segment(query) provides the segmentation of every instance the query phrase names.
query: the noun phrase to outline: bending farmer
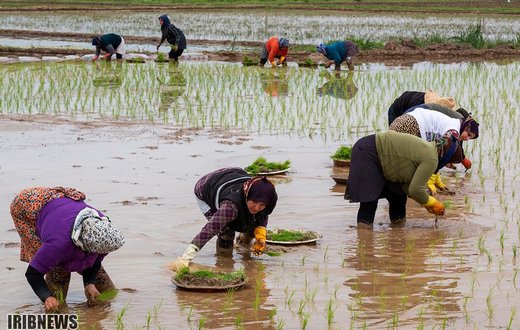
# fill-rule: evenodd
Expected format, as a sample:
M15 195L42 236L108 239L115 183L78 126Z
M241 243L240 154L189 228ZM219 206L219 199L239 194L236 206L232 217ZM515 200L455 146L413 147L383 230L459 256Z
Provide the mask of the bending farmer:
M111 33L100 36L97 36L92 39L92 45L96 47L96 55L91 60L95 61L99 58L101 51L105 51L104 59L109 60L111 59L112 55L116 54L116 59L122 59L125 52L125 44L124 39L120 36L114 33Z
M360 139L353 145L350 169L345 198L351 202L359 202L360 206L357 215L358 228L372 228L379 199L386 198L389 203L389 214L392 225L403 225L406 220L406 207L407 197L411 198L424 207L431 213L438 215L443 215L445 210L443 203L426 193L426 185L428 180L436 170L439 159L437 148L449 149L449 146L438 146L433 142L428 142L410 134L387 131L367 136Z
M101 265L102 261L107 254L120 248L124 243L124 238L121 233L102 213L88 205L84 201L85 197L83 193L72 188L55 187L51 188L43 187L27 188L20 192L11 203L10 210L15 226L21 239L20 252L20 259L29 263L25 275L32 289L44 304L46 312L58 310L59 304L58 297L65 299L67 295L71 272L78 272L82 275L85 293L88 301L95 301L101 291L115 288L110 278Z
M325 44L321 43L316 47L318 52L325 56L329 61L326 62L325 67L328 68L333 64L335 64L335 70L340 72L341 68L341 63L345 61L347 63L349 70L355 70L352 61L353 56L358 53L358 49L356 45L351 41L346 41L337 41L329 44Z
M286 65L286 59L288 51L289 45L289 40L285 38L280 38L273 36L262 46L259 66L264 66L268 60L274 68L278 64ZM275 59L280 60L276 63Z
M256 255L262 254L265 248L266 228L268 221L268 215L271 214L276 205L278 197L274 185L265 177L252 177L240 168L223 168L207 174L198 180L194 188L194 192L201 210L208 221L201 231L193 239L182 256L169 265L174 272L188 266L203 246L217 234L217 240L216 245L217 253L221 255L232 255L234 243L235 232L243 233L242 238L242 243L249 243L254 236L255 242L251 251Z

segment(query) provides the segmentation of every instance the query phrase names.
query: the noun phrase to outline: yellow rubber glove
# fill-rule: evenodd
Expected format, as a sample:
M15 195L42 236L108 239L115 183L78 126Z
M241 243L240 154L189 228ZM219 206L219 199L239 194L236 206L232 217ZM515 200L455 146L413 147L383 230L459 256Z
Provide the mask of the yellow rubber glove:
M444 204L435 198L431 196L429 196L428 200L425 204L421 205L426 208L428 212L437 215L444 215L445 209Z
M276 65L276 61L271 61L273 62L270 62L273 67L277 66Z
M251 249L254 255L258 256L262 254L265 249L266 245L266 228L262 226L259 226L254 229L255 242Z
M285 60L286 57L284 56L283 55L280 59L279 63L282 64Z
M433 195L437 193L437 189L435 185L435 183L436 175L434 174L428 179L427 186L431 193Z
M448 187L442 182L441 178L441 174L439 173L435 174L434 173L435 179L435 185L438 189L443 190L448 190Z

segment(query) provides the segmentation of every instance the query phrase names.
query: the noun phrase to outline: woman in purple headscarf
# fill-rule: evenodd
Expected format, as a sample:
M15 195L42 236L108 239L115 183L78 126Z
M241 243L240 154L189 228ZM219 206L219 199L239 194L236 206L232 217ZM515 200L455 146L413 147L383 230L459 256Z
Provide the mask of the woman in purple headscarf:
M251 177L243 168L223 168L204 175L195 185L194 192L201 211L208 221L199 233L193 239L186 249L183 255L177 258L169 267L174 271L178 271L184 267L188 267L199 251L208 241L217 235L217 253L223 255L231 255L233 250L235 232L243 233L247 237L256 239L251 251L256 255L262 254L265 248L266 230L269 215L275 208L278 198L274 184L265 177Z

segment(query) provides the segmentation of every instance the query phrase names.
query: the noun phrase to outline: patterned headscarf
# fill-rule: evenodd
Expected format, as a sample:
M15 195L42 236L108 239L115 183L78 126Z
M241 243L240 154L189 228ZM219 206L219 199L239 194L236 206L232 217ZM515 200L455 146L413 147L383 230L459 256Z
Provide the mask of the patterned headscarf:
M326 55L326 46L322 43L321 43L316 47L318 52L324 55Z
M88 252L92 252L100 254L107 254L120 248L125 243L125 239L122 234L111 222L107 217L100 217L97 211L87 207L78 214L75 221L71 237L75 245Z

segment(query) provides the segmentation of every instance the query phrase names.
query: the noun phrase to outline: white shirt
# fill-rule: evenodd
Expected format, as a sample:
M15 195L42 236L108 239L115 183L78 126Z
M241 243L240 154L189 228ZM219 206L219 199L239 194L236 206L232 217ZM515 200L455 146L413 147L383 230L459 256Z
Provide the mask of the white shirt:
M444 135L447 131L452 130L459 132L461 123L459 119L450 117L440 112L419 107L410 112L406 113L407 114L413 116L417 121L422 139L424 139L430 142L437 140Z

